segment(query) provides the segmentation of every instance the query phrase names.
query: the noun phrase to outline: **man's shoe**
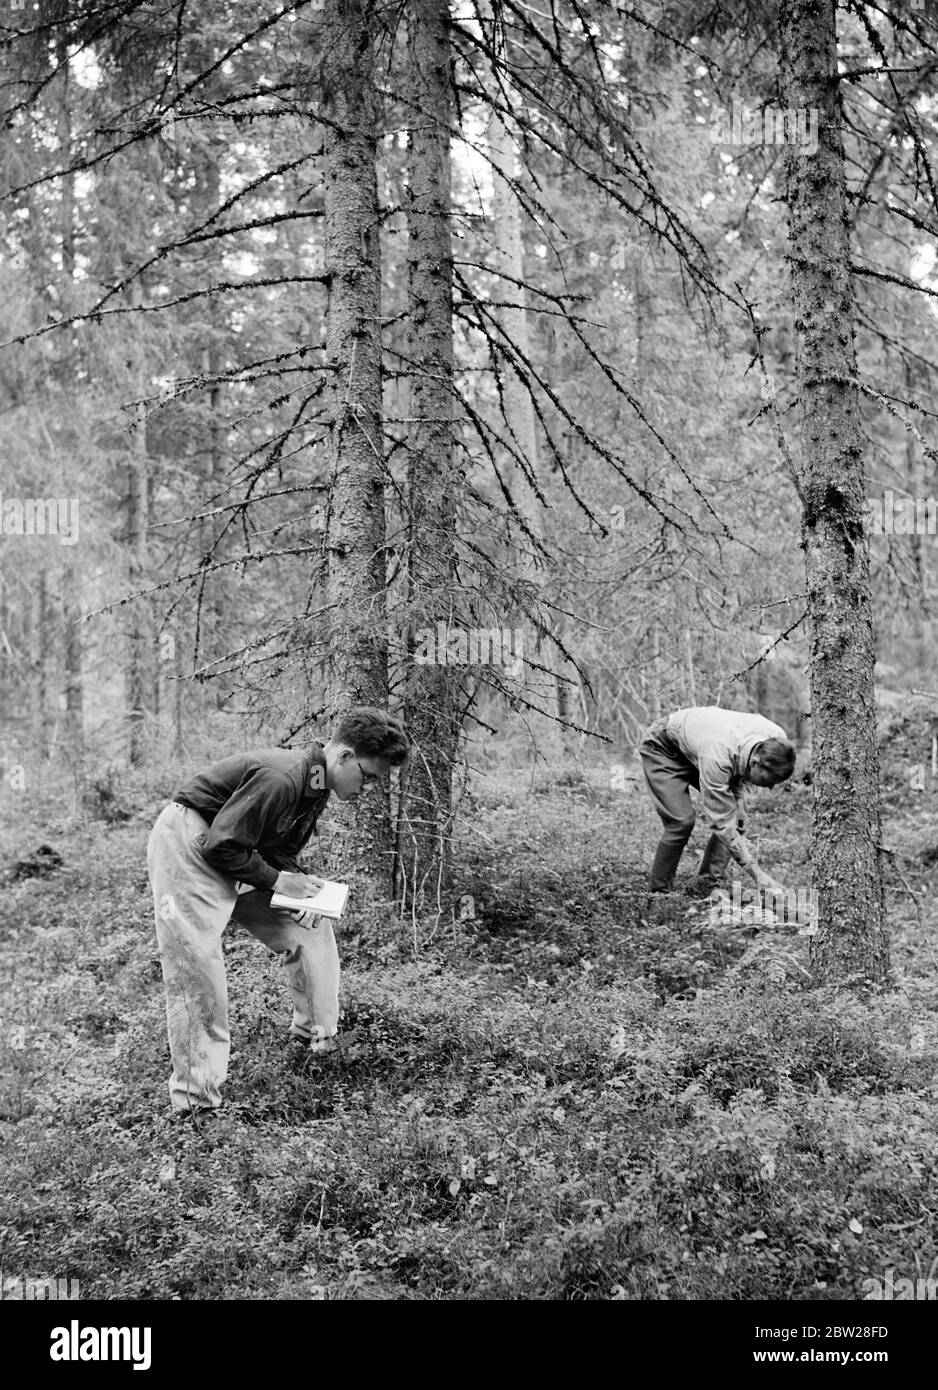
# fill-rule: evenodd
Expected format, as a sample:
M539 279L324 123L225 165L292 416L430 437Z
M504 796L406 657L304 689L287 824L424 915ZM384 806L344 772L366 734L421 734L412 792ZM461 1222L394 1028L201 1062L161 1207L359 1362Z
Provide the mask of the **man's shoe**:
M339 1053L343 1053L359 1042L363 1040L365 1031L363 1028L352 1028L329 1038L315 1039L310 1042L308 1050L314 1056L324 1056Z
M363 1039L365 1030L361 1028L353 1028L331 1037L316 1037L311 1040L297 1034L289 1034L285 1044L287 1058L298 1063L307 1061L310 1057L325 1057L338 1053L342 1053Z
M210 1106L197 1106L191 1107L174 1109L172 1113L172 1119L175 1124L189 1122L197 1125L206 1121L218 1119L222 1108L221 1106L214 1107Z
M686 891L689 895L699 897L707 897L716 889L724 889L728 886L721 877L712 875L698 875L688 883Z

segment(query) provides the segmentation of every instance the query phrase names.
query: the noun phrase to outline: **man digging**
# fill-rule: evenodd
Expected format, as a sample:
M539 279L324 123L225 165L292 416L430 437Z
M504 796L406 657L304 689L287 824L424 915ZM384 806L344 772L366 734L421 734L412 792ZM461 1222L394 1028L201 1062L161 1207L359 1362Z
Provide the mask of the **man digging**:
M675 873L695 822L695 811L688 788L699 790L699 811L711 832L693 888L704 895L720 884L731 856L765 892L785 895L783 887L759 866L742 833L745 821L742 794L744 786L772 787L791 777L795 764L795 751L782 728L761 716L712 706L684 708L656 721L646 732L639 750L645 778L664 830L652 863L648 888L653 892L671 892Z

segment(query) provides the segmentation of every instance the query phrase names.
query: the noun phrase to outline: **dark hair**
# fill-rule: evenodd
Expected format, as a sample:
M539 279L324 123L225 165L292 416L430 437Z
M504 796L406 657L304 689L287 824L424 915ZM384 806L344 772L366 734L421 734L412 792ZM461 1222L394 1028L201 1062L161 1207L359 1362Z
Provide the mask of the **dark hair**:
M386 711L376 707L360 706L350 709L341 715L332 732L332 738L337 742L348 744L357 755L384 758L391 766L398 767L405 763L410 753L411 740L400 721Z
M792 775L795 766L796 756L793 746L786 741L776 738L770 738L757 745L754 752L763 768L779 782L786 780Z

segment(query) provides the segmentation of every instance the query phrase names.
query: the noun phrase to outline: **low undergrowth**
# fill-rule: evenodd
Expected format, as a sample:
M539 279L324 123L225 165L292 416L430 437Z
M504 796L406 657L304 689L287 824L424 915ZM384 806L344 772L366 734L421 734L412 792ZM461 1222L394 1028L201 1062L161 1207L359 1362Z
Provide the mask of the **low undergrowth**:
M414 955L406 930L364 931L343 947L345 1024L360 1031L348 1052L318 1061L286 1055L287 994L278 966L250 936L229 932L227 958L234 1050L221 1119L180 1125L168 1116L163 1005L142 850L159 799L128 801L123 819L23 817L3 835L6 861L50 842L63 866L5 890L0 947L4 1008L0 1040L0 1126L4 1150L0 1228L5 1276L79 1278L83 1297L184 1298L852 1299L888 1268L911 1278L933 1275L938 1257L938 1036L929 893L916 914L900 889L890 901L898 989L865 997L805 988L807 941L792 936L759 950L749 934L709 923L708 904L680 894L652 901L641 878L656 827L636 793L574 776L553 791L486 781L463 831L461 892L473 900L465 921ZM757 810L767 863L806 863L807 795ZM925 865L914 887L933 884Z

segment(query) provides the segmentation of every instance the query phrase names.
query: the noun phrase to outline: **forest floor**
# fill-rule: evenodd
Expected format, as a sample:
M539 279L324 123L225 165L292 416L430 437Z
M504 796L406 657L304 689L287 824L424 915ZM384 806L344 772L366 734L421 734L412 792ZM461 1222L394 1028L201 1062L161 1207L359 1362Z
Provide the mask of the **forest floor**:
M461 891L473 895L476 917L414 955L406 934L342 942L344 1023L362 1030L346 1054L296 1064L284 1055L289 996L278 963L243 931L226 933L233 1052L224 1112L216 1122L176 1123L169 1116L163 1003L144 859L146 836L170 785L141 790L125 821L64 814L51 798L15 807L0 838L4 864L49 843L65 861L55 872L6 886L0 940L0 1139L0 1260L4 1276L78 1278L84 1299L860 1299L868 1279L938 1277L938 853L938 781L915 793L898 754L884 777L894 989L872 996L806 988L808 938L710 923L710 903L682 893L652 900L643 884L658 825L637 781L615 789L607 769L496 773L478 777L461 832ZM811 789L795 783L758 796L751 821L766 865L789 885L807 882ZM696 831L678 882L687 883L703 840Z

